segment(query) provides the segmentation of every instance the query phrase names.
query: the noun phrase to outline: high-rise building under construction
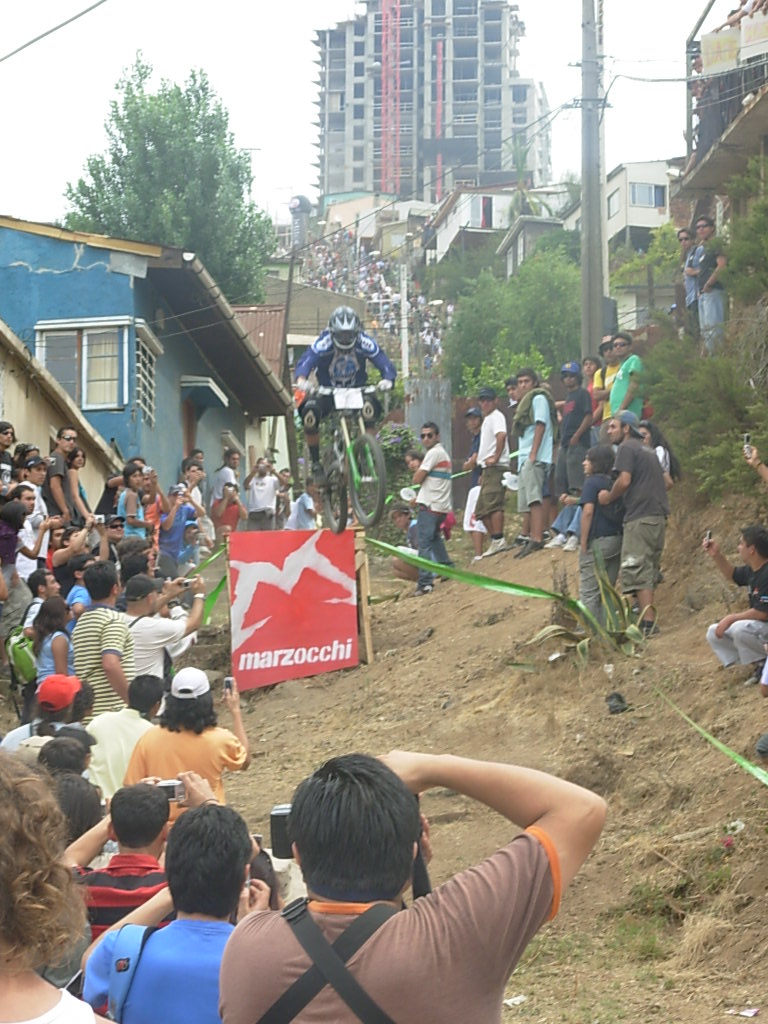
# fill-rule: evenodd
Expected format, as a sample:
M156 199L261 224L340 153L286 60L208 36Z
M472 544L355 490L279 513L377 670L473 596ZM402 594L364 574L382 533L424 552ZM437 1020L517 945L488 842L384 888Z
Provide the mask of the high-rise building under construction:
M512 181L524 166L531 184L541 185L550 179L550 135L547 98L540 83L517 76L517 47L524 30L517 6L506 0L365 0L365 9L352 19L316 33L319 70L319 190L325 197L363 191L436 201L458 184L485 186Z

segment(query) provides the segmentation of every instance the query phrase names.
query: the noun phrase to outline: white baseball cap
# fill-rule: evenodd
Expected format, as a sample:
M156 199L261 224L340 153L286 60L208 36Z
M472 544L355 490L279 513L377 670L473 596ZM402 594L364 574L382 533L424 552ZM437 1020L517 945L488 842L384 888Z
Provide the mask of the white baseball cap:
M210 684L206 673L198 668L186 667L174 675L171 685L171 695L180 699L194 699L210 692Z

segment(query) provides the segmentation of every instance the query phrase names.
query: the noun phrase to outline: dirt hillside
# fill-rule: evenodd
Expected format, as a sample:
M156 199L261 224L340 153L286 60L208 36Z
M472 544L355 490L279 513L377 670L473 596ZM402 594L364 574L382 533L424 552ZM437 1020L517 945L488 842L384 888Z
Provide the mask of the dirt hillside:
M332 751L382 751L395 747L454 752L488 759L513 760L556 773L595 789L609 800L610 818L601 842L565 899L558 919L542 931L511 980L506 995L526 995L525 1003L503 1012L505 1021L596 1023L658 1021L697 1024L722 1020L728 1008L760 1007L768 1015L768 986L759 967L768 928L763 920L767 875L764 865L768 796L762 786L701 738L655 692L661 688L698 723L740 753L752 759L754 743L768 723L758 691L720 671L704 640L705 627L738 603L741 595L724 581L698 546L705 530L711 527L734 558L744 507L673 513L658 595L662 633L633 658L597 654L585 670L572 657L548 661L558 646L532 647L525 644L551 616L548 602L510 599L455 582L440 583L432 595L418 598L388 574L385 562L373 560L375 596L402 595L373 606L375 664L285 685L249 698L248 728L257 756L248 774L228 780L228 795L264 831L272 803L289 799L293 783ZM435 857L430 871L435 882L492 851L510 832L504 821L456 795L436 791L423 801L433 827ZM578 593L576 554L543 551L520 562L507 552L482 563L487 574L549 588L565 568L572 593ZM634 709L622 715L608 715L605 696L618 689ZM452 552L458 563L468 563L470 553L460 534ZM745 826L729 841L725 827L738 820Z
M524 1003L504 1011L504 1021L574 1024L654 1021L699 1024L723 1020L727 1009L757 1007L768 1015L768 984L759 966L768 932L763 905L768 877L764 867L768 795L763 787L699 736L657 695L660 688L700 725L751 760L757 736L768 727L758 690L720 670L704 639L705 628L742 599L698 548L705 529L712 528L725 551L734 559L739 526L752 519L743 502L712 511L675 497L658 597L661 632L633 658L596 652L586 669L571 656L549 660L559 647L525 644L552 614L548 602L508 598L455 582L442 582L429 597L412 597L412 587L393 581L385 560L372 559L374 596L392 598L373 605L374 664L248 694L246 722L255 757L249 772L226 779L227 799L243 812L254 830L266 832L273 803L289 800L295 783L330 753L360 749L375 753L395 747L452 752L483 758L515 761L550 771L595 789L609 800L609 820L599 846L564 899L560 915L536 938L509 984L507 996L525 995ZM422 804L431 822L435 855L430 870L435 883L504 843L511 829L503 820L453 793L429 793ZM572 594L578 593L576 554L544 551L519 562L508 552L481 563L487 575L552 588L553 573L566 574ZM199 649L199 664L222 668L225 636L210 629ZM619 689L633 709L612 717L604 697ZM468 564L470 548L459 533L451 545L456 564Z

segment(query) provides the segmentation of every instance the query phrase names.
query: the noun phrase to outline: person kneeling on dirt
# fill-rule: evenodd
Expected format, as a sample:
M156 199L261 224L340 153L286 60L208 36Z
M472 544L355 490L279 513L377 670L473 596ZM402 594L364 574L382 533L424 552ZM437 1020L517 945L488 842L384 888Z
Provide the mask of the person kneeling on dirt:
M407 545L398 545L398 549L406 553L417 554L418 550L417 519L411 517L411 511L408 505L398 504L391 509L389 517L394 526L406 534ZM397 557L393 557L390 564L395 576L403 580L414 582L418 579L418 568Z
M319 387L348 388L362 388L368 383L367 362L371 362L381 373L378 390L391 390L397 374L395 367L373 338L363 332L358 315L351 308L340 306L331 315L328 326L299 359L295 371L296 388L307 395L297 408L303 424L315 484L324 484L325 478L319 455L319 421L334 409L334 395L312 395L308 377L314 370ZM372 415L364 415L367 424L372 422L381 414L381 406L374 396L369 396Z
M395 751L380 759L357 753L330 759L297 787L287 822L288 837L307 886L310 903L292 903L289 914L253 913L239 923L226 947L220 973L220 1010L223 1024L250 1024L263 1018L314 962L300 946L293 928L312 931L322 952L327 941L353 945L349 971L378 1020L499 1022L505 985L524 949L545 921L557 914L562 887L568 886L598 839L606 814L602 798L576 785L531 769L452 756ZM488 806L517 827L509 842L479 864L462 871L404 910L401 895L410 887L420 832L420 813L414 795L434 787L452 790ZM312 990L308 1000L290 1008L299 1016L310 999L312 1020L345 1021L354 1019L332 984Z
M735 567L725 558L716 542L707 536L703 543L704 549L724 576L738 586L748 587L749 607L742 611L729 614L707 629L707 641L723 665L729 667L737 664L753 666L754 672L746 682L757 683L760 678L760 671L766 656L764 646L768 641L768 530L758 524L743 528L738 545L739 554L745 564Z

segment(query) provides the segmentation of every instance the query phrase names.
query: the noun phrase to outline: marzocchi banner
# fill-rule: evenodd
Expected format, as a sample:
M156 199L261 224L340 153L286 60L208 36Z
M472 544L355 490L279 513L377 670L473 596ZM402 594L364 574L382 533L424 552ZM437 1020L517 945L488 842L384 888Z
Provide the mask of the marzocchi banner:
M358 664L357 615L357 595L354 562L354 538L351 530L338 535L328 531L280 531L234 533L229 540L232 667L240 691L329 671Z

